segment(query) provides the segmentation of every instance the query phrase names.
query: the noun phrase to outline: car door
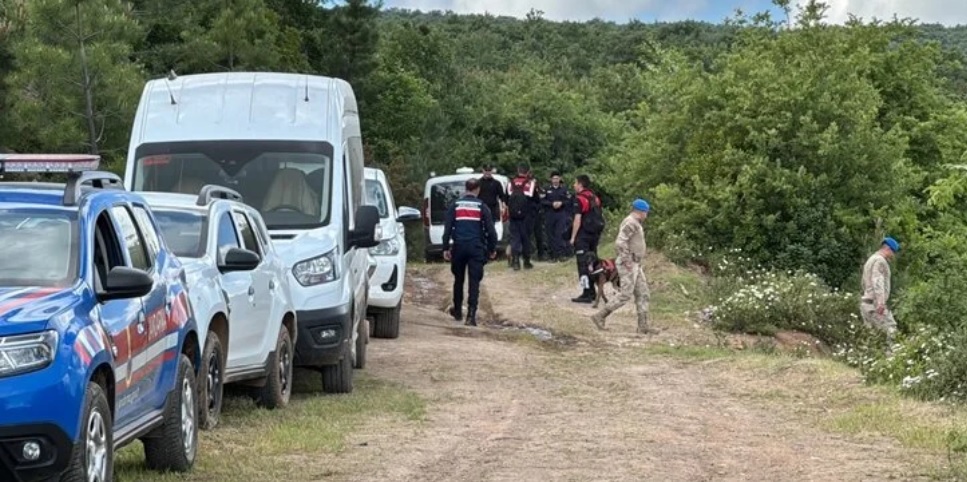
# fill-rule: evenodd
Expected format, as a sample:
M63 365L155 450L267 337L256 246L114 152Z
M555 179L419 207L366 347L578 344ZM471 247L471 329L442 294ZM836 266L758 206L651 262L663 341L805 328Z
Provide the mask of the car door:
M162 408L170 387L163 385L164 354L167 348L168 339L167 312L167 286L163 276L162 269L157 262L156 257L151 254L142 228L136 221L130 206L124 205L115 205L110 210L121 239L121 245L126 255L129 266L149 273L154 280L154 284L150 292L141 298L143 314L133 328L138 350L133 352L129 375L131 388L137 392L133 399L139 406L136 411L145 413Z
M242 243L242 247L259 255L263 260L256 269L251 272L252 284L254 291L250 298L251 310L248 326L245 333L246 337L242 342L255 347L261 347L266 324L270 323L272 304L272 293L275 283L271 283L271 275L264 261L264 250L259 241L255 225L247 214L239 209L233 209L232 214Z
M262 258L262 262L256 271L256 278L263 278L267 282L269 295L266 301L268 308L268 316L265 322L272 326L279 326L287 310L288 298L284 290L284 278L286 274L283 263L274 250L263 221L258 215L247 211L247 218L255 232ZM262 328L260 335L260 343L262 347L262 354L275 349L278 331L274 329L266 329ZM294 336L294 332L289 335Z
M252 331L257 327L257 320L253 313L253 303L255 292L253 273L249 271L234 271L220 274L221 284L229 310L229 345L227 366L232 369L253 364L259 347L251 345ZM215 260L220 265L229 249L243 247L231 212L224 211L216 214L213 225L215 230Z
M138 335L137 326L144 318L143 306L140 298L108 300L100 305L100 323L110 338L114 357L115 385L115 424L119 427L123 427L142 414L141 405L137 403L138 392L132 382L132 361L135 354L142 349L145 337ZM115 267L129 266L118 230L108 211L103 211L96 218L92 235L94 249L92 250L93 280L95 291L99 292L103 291L109 271Z

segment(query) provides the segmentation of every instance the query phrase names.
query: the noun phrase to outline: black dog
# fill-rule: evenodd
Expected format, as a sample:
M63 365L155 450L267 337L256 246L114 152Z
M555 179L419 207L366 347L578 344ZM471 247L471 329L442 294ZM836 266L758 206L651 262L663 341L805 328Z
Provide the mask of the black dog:
M606 304L608 300L604 292L605 285L609 283L616 289L620 289L620 277L615 264L615 260L611 258L601 259L594 258L589 265L589 279L596 287L596 296L593 304L593 308L597 308L602 298Z

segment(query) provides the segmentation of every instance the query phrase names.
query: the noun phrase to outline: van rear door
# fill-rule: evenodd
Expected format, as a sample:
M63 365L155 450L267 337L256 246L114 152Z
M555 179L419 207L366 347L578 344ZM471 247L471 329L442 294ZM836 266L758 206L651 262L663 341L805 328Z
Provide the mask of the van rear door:
M465 181L445 181L430 185L430 198L429 202L430 220L431 225L443 225L444 223L447 210L452 203L464 195L465 188Z

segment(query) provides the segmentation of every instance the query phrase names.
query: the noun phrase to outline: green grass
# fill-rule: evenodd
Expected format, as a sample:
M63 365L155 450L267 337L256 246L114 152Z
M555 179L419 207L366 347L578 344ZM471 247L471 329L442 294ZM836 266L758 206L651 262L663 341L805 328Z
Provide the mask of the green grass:
M143 448L138 442L119 452L116 464L118 481L150 481L197 480L211 481L230 480L312 480L325 475L324 457L344 451L349 435L371 420L388 418L401 423L421 422L426 414L426 403L417 395L398 385L357 374L354 393L347 395L325 395L308 388L312 384L318 385L318 374L298 373L303 379L288 407L273 411L257 408L248 397L230 397L226 399L219 426L214 430L200 433L199 457L192 472L185 474L159 474L144 469Z
M646 347L641 350L640 354L646 356L659 356L666 357L681 361L687 361L698 362L712 360L725 359L733 357L742 356L742 354L725 348L688 345L679 345L673 346L666 344L654 344Z

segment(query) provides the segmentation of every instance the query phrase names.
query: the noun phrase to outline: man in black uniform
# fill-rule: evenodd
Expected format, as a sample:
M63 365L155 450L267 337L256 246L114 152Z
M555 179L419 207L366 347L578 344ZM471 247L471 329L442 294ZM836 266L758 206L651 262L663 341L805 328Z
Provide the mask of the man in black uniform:
M483 174L479 181L480 187L480 191L478 197L490 210L495 222L500 219L501 213L501 202L506 203L508 199L508 195L500 181L493 177L493 166L488 163L483 166Z
M475 327L479 295L479 286L484 274L484 266L488 260L496 258L496 232L490 209L479 199L480 185L478 179L468 179L465 184L465 195L453 203L449 208L447 213L442 241L444 248L444 258L451 262L451 270L454 276L453 293L453 306L449 313L457 322L462 320L463 287L465 275L469 274L468 307L466 325ZM453 241L452 249L450 245L451 237Z
M535 191L534 195L531 199L532 203L532 214L533 218L532 225L532 235L535 240L535 246L537 253L537 259L541 261L547 261L547 257L548 245L545 226L546 225L545 216L545 210L542 201L545 195L544 191L540 184L534 176L532 171L528 168L528 176L535 185Z
M548 240L551 261L557 262L568 258L567 241L571 204L573 202L568 188L562 184L560 173L553 172L551 178L551 184L545 191L545 195L542 201L545 214L546 230Z
M589 177L585 175L578 175L574 184L575 195L574 212L570 242L574 249L578 267L579 281L582 288L582 293L579 297L571 299L575 303L593 303L596 294L594 284L590 282L589 264L597 255L597 249L601 234L604 229L604 221L600 198L590 189L591 183Z

